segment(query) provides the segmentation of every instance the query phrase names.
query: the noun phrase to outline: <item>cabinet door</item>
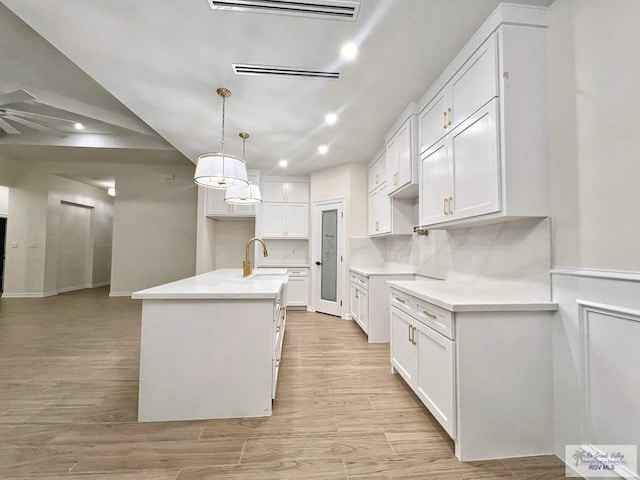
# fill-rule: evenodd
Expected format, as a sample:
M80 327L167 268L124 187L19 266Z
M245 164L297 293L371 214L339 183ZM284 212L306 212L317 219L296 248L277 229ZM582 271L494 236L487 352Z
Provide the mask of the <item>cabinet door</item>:
M454 342L419 322L415 322L415 341L417 345L417 369L415 377L415 390L418 396L451 437L452 439L456 439L455 418L455 387Z
M359 314L359 298L357 286L353 284L350 284L350 313L352 317L357 323Z
M449 220L448 211L448 199L452 192L449 138L445 137L430 148L421 158L420 173L419 212L419 222L422 227Z
M225 190L211 189L210 188L206 190L207 200L207 209L206 213L208 216L223 215L228 215L230 212L229 204L224 202L225 194Z
M413 156L414 150L411 145L414 140L413 130L415 115L404 123L397 134L397 169L394 184L388 188L390 193L412 182L413 178L414 160Z
M368 291L360 289L358 294L359 298L359 322L365 333L369 333L369 312Z
M385 149L385 153L387 164L386 168L387 174L386 185L387 183L388 188L393 189L397 183L398 163L398 139L396 134L387 142Z
M377 212L376 215L378 222L376 234L391 233L392 209L392 199L388 195L388 188L386 184L377 192L375 208Z
M485 42L464 65L451 82L451 91L452 127L454 128L468 118L493 98L498 96L498 87L497 48L495 34L490 37Z
M285 204L286 214L285 236L290 237L308 237L308 204L304 203L305 204Z
M264 181L261 185L261 195L264 202L282 202L286 200L286 190L285 183L281 182Z
M419 113L419 151L421 154L439 140L447 133L449 128L447 114L447 110L450 105L450 89L446 87L434 97L434 99Z
M413 343L411 342L412 334L413 319L408 315L392 307L390 310L390 346L391 364L396 370L405 380L409 386L413 387L416 370L416 352Z
M459 219L500 211L500 167L497 121L497 100L496 98L464 122L451 133L451 156L453 160L453 184L452 201L449 209L454 212L447 219Z
M372 236L377 234L376 229L377 221L377 211L376 207L377 195L379 195L378 190L376 192L369 194L368 201L368 235Z
M263 203L261 206L262 211L261 232L261 236L265 237L276 238L285 237L285 214L286 216L285 204L279 203Z
M289 276L287 287L287 306L304 306L308 305L308 277L295 277Z
M309 199L309 183L292 182L285 184L285 196L284 200L288 202L308 203Z
M386 181L386 158L383 153L369 168L368 181L368 189L369 193L373 192L376 189Z
M230 207L231 213L235 214L241 216L239 215L251 216L256 214L256 209L255 205L231 205Z

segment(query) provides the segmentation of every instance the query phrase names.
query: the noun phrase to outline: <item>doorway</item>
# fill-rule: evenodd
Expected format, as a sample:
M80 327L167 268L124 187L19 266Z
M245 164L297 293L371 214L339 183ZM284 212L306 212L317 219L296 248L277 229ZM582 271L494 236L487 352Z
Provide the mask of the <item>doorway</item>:
M91 287L93 270L93 240L92 236L93 208L86 206L62 201L60 208L60 218L57 277L57 291L61 293Z
M0 217L0 293L3 292L4 272L5 253L6 243L6 229L7 219L3 217Z
M325 313L342 317L343 263L343 240L344 200L322 203L316 203L314 209L314 266L315 272L314 305L317 312Z

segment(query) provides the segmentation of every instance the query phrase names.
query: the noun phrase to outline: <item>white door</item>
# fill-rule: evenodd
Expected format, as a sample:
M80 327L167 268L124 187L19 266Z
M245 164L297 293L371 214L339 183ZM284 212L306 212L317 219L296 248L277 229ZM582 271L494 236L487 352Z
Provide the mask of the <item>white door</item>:
M343 258L343 201L315 205L314 219L315 223L314 234L314 254L315 282L314 303L316 311L338 316L342 316Z

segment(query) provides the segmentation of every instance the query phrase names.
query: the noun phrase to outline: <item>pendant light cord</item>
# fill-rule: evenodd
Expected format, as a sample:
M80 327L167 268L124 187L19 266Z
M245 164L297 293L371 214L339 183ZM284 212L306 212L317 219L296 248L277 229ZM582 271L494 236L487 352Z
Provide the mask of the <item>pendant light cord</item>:
M222 130L221 145L223 161L224 162L224 143L225 127L225 110L226 98L227 97L223 96L222 113Z

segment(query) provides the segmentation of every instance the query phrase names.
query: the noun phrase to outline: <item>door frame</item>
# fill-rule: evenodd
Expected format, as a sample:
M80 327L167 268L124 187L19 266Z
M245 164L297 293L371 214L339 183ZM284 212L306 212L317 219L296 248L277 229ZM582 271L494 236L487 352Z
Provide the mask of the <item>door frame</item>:
M7 230L8 232L8 216L0 213L0 219L4 221L5 223L4 237L0 238L0 242L2 242L2 248L0 253L4 256L0 260L0 296L2 296L6 282L5 272L6 266L7 239L8 237Z
M340 258L339 268L337 270L337 301L341 303L340 308L340 317L345 318L348 301L347 303L344 297L345 261L345 254L344 250L347 243L346 239L347 231L345 227L346 223L346 197L339 197L337 198L313 202L312 215L311 244L311 260L310 264L311 270L311 306L310 310L315 312L317 307L317 303L320 297L320 284L319 280L320 276L319 268L314 264L321 256L321 216L319 212L322 207L333 204L340 204L342 211L342 225L340 229L342 235L338 235L338 255Z

